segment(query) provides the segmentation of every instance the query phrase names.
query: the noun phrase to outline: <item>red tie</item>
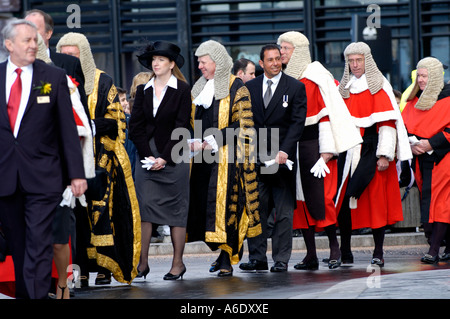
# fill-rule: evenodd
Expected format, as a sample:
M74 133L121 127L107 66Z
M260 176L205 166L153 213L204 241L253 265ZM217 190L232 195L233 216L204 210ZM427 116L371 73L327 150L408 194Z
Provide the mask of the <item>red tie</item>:
M7 106L8 114L10 119L10 123L12 131L14 132L14 128L19 108L20 104L21 97L22 91L22 84L20 76L22 71L22 69L18 68L14 71L17 73L17 77L11 88L9 99Z

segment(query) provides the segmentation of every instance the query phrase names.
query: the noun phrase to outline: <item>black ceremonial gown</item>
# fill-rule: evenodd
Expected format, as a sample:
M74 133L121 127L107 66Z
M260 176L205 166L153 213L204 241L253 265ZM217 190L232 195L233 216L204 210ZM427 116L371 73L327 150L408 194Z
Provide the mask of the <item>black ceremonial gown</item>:
M99 70L96 71L94 90L88 97L88 103L91 118L94 122L96 131L94 147L96 170L96 178L89 181L88 198L88 211L90 227L90 239L87 251L88 258L95 260L96 264L109 270L118 282L130 283L137 274L137 266L140 254L140 239L141 232L139 208L136 196L130 162L124 144L126 124L125 115L118 99L117 89L114 85L111 77Z
M256 136L253 126L253 119L249 93L241 80L231 75L230 94L222 100L214 100L211 106L206 109L201 106L196 107L194 111L195 115L194 137L204 138L208 135L205 131L212 128L218 129L214 135L220 150L214 155L209 150L199 153L193 160L191 175L190 206L187 229L187 242L198 241L204 241L213 250L220 248L228 253L232 264L238 263L242 255L244 237L254 237L261 233L259 210L259 201L255 165L256 159L255 142ZM227 136L227 128L232 129L236 132L234 136ZM208 160L212 156L215 156L215 160Z

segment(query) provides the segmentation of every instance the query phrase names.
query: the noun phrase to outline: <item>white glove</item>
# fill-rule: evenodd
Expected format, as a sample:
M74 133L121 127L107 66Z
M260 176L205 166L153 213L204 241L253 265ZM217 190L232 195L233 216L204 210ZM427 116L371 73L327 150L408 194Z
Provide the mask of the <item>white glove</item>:
M319 158L319 159L310 171L315 177L320 178L325 177L326 175L326 173L330 173L330 171L328 167L324 161L322 157Z
M145 160L141 160L142 166L142 168L149 170L150 170L153 165L156 162L147 158L143 159Z
M78 198L80 202L80 204L84 207L88 206L87 205L86 201L85 196L84 194L79 197L76 197L74 196L70 187L67 187L62 196L63 198L60 204L61 207L66 206L73 208L75 207L75 202L76 198Z
M413 135L408 137L410 145L416 145L420 143L420 142L417 138L417 137Z
M208 135L210 136L206 136L204 139L212 148L212 152L214 153L218 151L218 145L213 135Z
M285 166L286 165L290 171L291 169L292 171L293 165L293 161L289 160L286 160ZM275 164L275 159L272 160L266 161L265 162L265 166L268 167L274 164Z

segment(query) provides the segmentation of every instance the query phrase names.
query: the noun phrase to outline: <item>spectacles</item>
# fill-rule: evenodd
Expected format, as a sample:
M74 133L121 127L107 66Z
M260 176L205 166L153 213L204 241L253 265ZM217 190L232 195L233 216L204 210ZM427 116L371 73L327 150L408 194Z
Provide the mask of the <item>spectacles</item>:
M287 51L293 50L295 48L293 47L281 46L280 49Z
M356 62L358 64L360 64L364 62L364 59L362 58L358 58L356 59L350 59L347 61L351 64L355 63Z

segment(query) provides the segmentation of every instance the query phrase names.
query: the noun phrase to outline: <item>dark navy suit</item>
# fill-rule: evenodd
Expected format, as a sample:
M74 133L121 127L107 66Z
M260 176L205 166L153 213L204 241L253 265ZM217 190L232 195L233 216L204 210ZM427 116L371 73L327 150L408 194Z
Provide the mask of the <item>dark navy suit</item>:
M28 102L20 126L17 137L14 136L9 123L5 91L6 71L6 62L0 64L0 216L0 220L15 264L16 298L45 298L50 287L52 260L52 226L53 212L61 200L61 195L65 188L65 179L85 178L81 149L73 114L65 70L45 64L37 59L33 64L32 86ZM51 92L44 96L37 87L43 83L51 83ZM48 95L48 98L37 98Z
M266 263L267 239L267 220L274 207L275 210L275 223L272 233L272 256L275 262L288 262L290 258L292 245L292 220L296 202L296 184L295 179L296 173L297 143L302 134L306 117L306 94L304 84L283 73L281 77L271 100L266 109L263 102L263 74L246 83L251 96L254 125L258 135L258 160L260 167L258 176L260 200L261 223L263 230L262 235L248 239L249 253L249 259ZM274 170L271 172L264 167L264 161L275 158L279 150L288 154L288 160L295 162L292 171L285 165L274 165Z

